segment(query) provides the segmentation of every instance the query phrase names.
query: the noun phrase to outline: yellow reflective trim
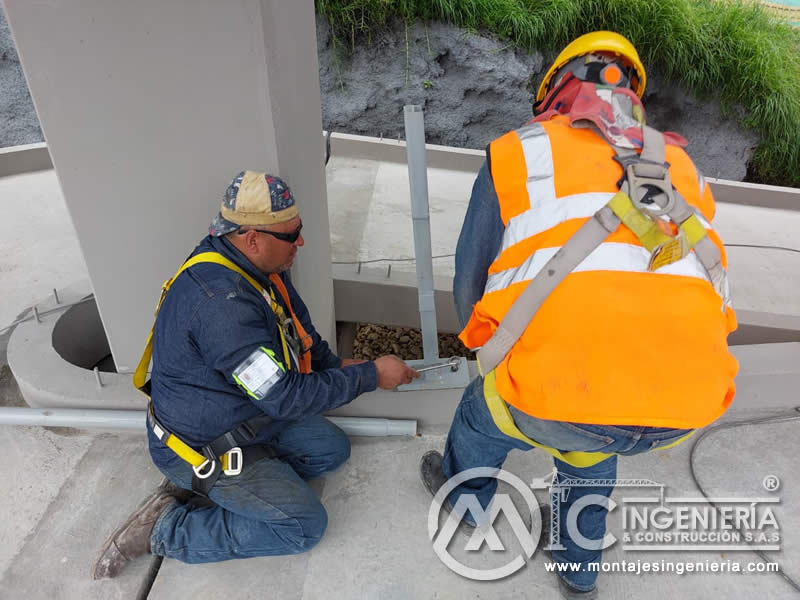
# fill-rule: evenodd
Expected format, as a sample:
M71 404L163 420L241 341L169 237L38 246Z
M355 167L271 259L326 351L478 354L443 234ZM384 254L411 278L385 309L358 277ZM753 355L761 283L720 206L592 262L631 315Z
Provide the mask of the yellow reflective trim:
M662 446L658 446L650 451L654 451L668 449L678 445L689 438L694 434L696 430L692 430L687 434L681 437L666 445Z
M658 246L670 242L673 238L662 231L654 220L637 209L628 195L620 191L608 202L608 206L621 221L626 226L635 234L645 248L651 252Z
M496 425L501 432L508 436L545 451L552 456L566 463L579 468L585 468L593 466L611 457L614 453L573 451L563 452L536 442L523 434L516 425L506 403L496 391L495 370L484 376L484 396L489 410ZM666 445L654 448L653 450L661 450L671 448L681 443L693 435L695 431L691 432Z
M262 346L259 348L266 353L285 374L286 369L283 365L277 358L272 350Z
M696 244L698 242L707 235L707 231L696 215L692 215L680 225L680 229L685 234L690 248L693 248Z

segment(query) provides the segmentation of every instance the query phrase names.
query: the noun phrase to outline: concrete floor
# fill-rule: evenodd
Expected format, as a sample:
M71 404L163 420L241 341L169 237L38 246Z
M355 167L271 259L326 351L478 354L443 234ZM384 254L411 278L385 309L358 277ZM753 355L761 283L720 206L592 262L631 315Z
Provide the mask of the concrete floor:
M309 553L297 556L253 559L206 565L188 565L165 559L147 597L151 599L204 598L307 600L332 598L437 599L536 597L545 600L558 598L552 575L544 570L544 558L538 552L519 573L497 582L475 582L458 576L438 561L425 532L430 498L419 483L417 460L427 449L443 447L443 434L385 440L354 438L352 460L317 485L331 521L324 540ZM9 459L0 470L8 483L2 504L16 518L4 519L0 531L5 546L0 561L0 597L42 599L65 598L138 598L154 560L148 557L134 562L117 581L91 582L89 572L102 541L160 478L147 457L143 436L75 433L69 435L30 428L1 428L0 444ZM774 556L797 579L799 560L800 493L793 480L800 443L796 422L751 428L743 435L736 430L722 431L705 443L698 460L698 474L712 495L765 495L760 486L765 472L783 477L782 503L776 512L784 537L783 550ZM782 599L792 597L792 589L775 574L653 574L642 577L629 574L602 574L598 584L603 598L705 599L710 597ZM671 451L623 460L619 477L646 477L667 484L669 495L699 496L687 472L690 443ZM759 560L750 552L640 553L620 550L618 544L605 553L606 560L725 561ZM549 473L551 463L541 452L513 452L504 468L526 480ZM499 560L486 546L476 554L461 553L473 566ZM519 550L505 522L497 530L511 553ZM612 514L608 521L611 531L621 538L619 515ZM455 555L467 538L455 537L450 549ZM618 488L612 498L619 502L625 490ZM539 500L547 501L543 491L537 491ZM27 465L23 472L9 465Z
M164 560L146 597L153 599L196 597L308 599L329 598L558 598L553 575L544 571L544 558L537 553L519 573L498 582L474 582L453 573L437 559L425 529L430 500L419 481L416 464L427 449L443 447L443 431L431 430L416 438L354 439L352 458L344 467L315 484L331 517L325 539L310 554L195 566ZM104 539L160 479L146 452L144 436L23 427L0 427L0 446L6 459L0 463L5 517L0 522L0 598L53 599L145 598L155 559L138 560L115 581L91 582L88 572ZM0 327L57 287L87 276L53 172L0 179L0 197L13 199L9 217L0 222L0 287L4 293ZM783 538L781 551L774 556L795 579L800 579L800 491L794 481L800 449L799 421L721 431L704 441L697 460L698 477L711 495L766 496L761 484L766 475L777 475L783 482L777 514ZM394 199L408 188L406 172L389 163L355 165L335 156L328 168L334 260L360 260L413 255L410 214L404 203ZM795 592L775 574L644 574L602 574L598 583L603 598L790 598ZM738 307L800 315L800 296L796 293L799 256L771 251L731 249L731 273ZM717 226L726 241L794 246L800 213L720 205ZM430 181L434 255L452 253L472 182L463 172L432 172ZM666 484L671 496L700 496L687 470L691 441L675 449L622 460L619 477L646 477ZM791 412L796 404L797 377L781 379L791 367L776 369L773 379L785 393L771 393L772 388L752 385L744 372L738 398L724 420ZM725 561L759 561L751 552L639 553L621 550L618 544L605 553L606 560ZM526 481L549 474L552 464L541 452L512 453L504 467ZM454 538L450 550L474 566L500 559L485 546L475 554L460 550L466 538ZM0 405L18 405L23 402L6 366L0 373ZM770 365L782 354L794 362L800 348L793 345L759 352ZM509 553L519 549L505 522L497 529ZM611 513L609 528L619 537L622 532L618 514ZM435 262L440 275L453 268L450 259ZM408 215L408 228L386 226L395 219ZM627 492L619 487L612 498L619 502ZM0 335L0 365L3 361L4 336ZM413 270L413 263L392 267ZM49 234L39 244L38 231Z

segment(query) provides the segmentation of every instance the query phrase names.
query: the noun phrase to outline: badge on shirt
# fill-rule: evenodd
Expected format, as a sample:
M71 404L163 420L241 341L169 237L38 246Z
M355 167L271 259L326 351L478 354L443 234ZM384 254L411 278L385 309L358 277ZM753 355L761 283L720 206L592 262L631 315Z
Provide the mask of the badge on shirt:
M271 387L279 380L285 369L275 356L274 352L261 346L248 356L234 371L232 375L237 384L250 396L260 400L264 398Z

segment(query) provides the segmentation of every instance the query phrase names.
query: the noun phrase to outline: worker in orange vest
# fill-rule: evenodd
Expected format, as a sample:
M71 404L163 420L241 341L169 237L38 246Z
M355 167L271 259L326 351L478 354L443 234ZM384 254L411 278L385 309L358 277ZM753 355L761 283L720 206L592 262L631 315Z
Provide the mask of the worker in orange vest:
M647 75L633 44L617 33L601 31L581 36L566 47L546 73L537 94L534 120L492 142L474 187L457 248L454 293L465 345L477 350L481 375L468 386L454 417L443 454L429 451L421 462L422 481L434 495L449 478L472 467L501 468L510 449L541 448L553 455L560 480L567 478L615 480L618 455L630 455L672 446L723 415L733 399L737 363L728 350L726 336L737 327L730 303L723 243L710 226L716 207L709 186L683 149L688 142L678 134L659 132L647 126L641 101ZM558 572L561 592L567 598L596 598L595 583L602 551L572 538L602 540L608 504L583 508L577 522L581 538L560 527L561 550L551 551L554 562L581 564L580 570ZM475 494L485 510L496 491L497 479L483 478L464 481L447 496L450 509L462 494ZM614 486L604 485L572 488L559 510L563 524L572 506L589 493L609 497ZM475 526L475 516L467 513L464 521Z

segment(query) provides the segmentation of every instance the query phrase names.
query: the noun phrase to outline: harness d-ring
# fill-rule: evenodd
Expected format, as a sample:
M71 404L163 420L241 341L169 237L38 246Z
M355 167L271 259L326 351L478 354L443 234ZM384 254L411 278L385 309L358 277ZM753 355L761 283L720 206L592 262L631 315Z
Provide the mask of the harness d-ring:
M206 459L206 461L199 466L193 467L193 471L195 475L198 479L206 479L212 475L215 472L216 468L217 461L213 460ZM210 468L206 472L202 471L209 466L210 464Z

